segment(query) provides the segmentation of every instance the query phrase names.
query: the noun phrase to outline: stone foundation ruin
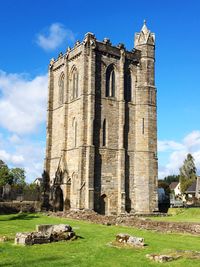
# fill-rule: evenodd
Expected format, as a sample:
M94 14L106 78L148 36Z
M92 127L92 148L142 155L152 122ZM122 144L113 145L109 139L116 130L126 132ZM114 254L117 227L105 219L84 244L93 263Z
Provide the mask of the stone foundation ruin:
M116 235L116 242L123 244L129 245L132 246L141 247L145 246L144 239L144 238L132 236L128 234L125 234L121 233Z
M71 226L69 225L61 224L57 224L59 225L37 225L36 227L36 231L34 232L17 233L15 239L15 244L26 245L42 244L47 243L70 240L72 240L76 239L76 235Z

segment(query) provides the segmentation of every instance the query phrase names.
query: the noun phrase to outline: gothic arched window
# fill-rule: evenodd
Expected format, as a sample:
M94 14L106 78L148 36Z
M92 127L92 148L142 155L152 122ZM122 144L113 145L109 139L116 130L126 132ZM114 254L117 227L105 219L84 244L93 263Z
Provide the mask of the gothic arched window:
M63 104L64 100L64 74L62 73L59 80L59 104Z
M130 101L132 100L132 81L131 72L132 71L128 70L125 77L125 84L124 93L124 97L125 101L129 102Z
M103 122L102 133L102 146L106 146L106 122L105 118Z
M116 81L115 74L114 66L112 65L111 65L107 68L106 75L106 97L110 96L111 97L115 97L115 93L116 89L115 90L116 85Z
M133 102L135 101L136 87L136 77L130 69L128 69L125 75L124 92L124 100L128 102L133 101Z
M76 68L75 67L72 73L72 99L74 99L78 97L78 72Z

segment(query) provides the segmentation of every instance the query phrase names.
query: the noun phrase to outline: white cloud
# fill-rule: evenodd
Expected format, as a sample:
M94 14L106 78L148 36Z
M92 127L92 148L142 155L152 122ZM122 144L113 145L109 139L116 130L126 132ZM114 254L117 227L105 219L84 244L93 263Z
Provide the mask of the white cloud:
M200 150L199 150L193 153L193 155L195 160L195 164L198 171L200 172Z
M158 151L160 152L170 150L180 150L184 148L184 146L180 143L173 141L158 141Z
M47 75L39 76L32 79L29 79L28 75L20 74L10 74L0 70L0 146L0 158L7 163L9 167L23 167L26 171L27 181L33 181L34 178L40 176L42 172L45 153L45 144L42 140L45 136L36 137L37 131L40 130L44 130L46 118L47 96L47 92L48 80Z
M37 177L41 177L41 175L43 171L44 160L45 154L45 142L29 140L26 140L22 145L18 146L15 147L17 155L18 154L22 154L25 159L24 163L20 165L25 169L26 173L27 181L29 182L34 180Z
M31 80L26 76L22 74L8 74L0 70L0 90L1 94L0 103L0 126L12 132L21 134L34 132L40 124L44 122L46 117L47 90L48 79L47 76L48 75L38 76Z
M183 141L185 145L186 146L191 149L193 150L194 149L196 150L198 146L198 149L200 149L200 131L194 131L192 132L185 137Z
M182 165L184 160L185 159L187 154L190 153L193 155L197 169L198 172L200 172L200 131L194 131L185 136L183 140L179 143L172 141L159 141L158 144L159 149L159 154L168 152L169 150L171 153L169 156L168 162L164 167L159 161L159 178L163 178L168 175L174 174L178 174L179 173L179 169Z
M38 34L36 43L42 48L47 51L53 50L57 48L65 42L74 42L75 38L75 37L72 31L68 29L65 28L64 25L63 25L59 23L55 23L51 24L47 31L43 34Z
M14 165L17 164L22 164L24 161L24 159L23 155L16 155L10 154L4 150L0 150L0 159L4 161L7 165L7 163L14 164Z
M41 177L42 171L43 173L43 168L45 152L45 142L43 141L36 141L31 138L32 137L26 138L18 136L17 143L13 142L11 147L10 144L11 144L10 139L12 139L12 136L4 136L3 139L4 139L2 143L2 136L0 136L0 159L4 161L10 168L15 167L20 167L25 169L26 173L27 182L31 182L37 177Z

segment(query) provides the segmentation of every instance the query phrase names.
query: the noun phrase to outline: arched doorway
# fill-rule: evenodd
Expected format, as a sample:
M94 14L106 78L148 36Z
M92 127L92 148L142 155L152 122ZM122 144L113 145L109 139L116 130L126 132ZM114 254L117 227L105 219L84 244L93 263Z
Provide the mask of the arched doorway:
M63 200L63 193L61 188L60 187L59 185L57 188L56 186L55 194L54 205L55 211L63 211L63 205L64 207L63 203L64 205Z

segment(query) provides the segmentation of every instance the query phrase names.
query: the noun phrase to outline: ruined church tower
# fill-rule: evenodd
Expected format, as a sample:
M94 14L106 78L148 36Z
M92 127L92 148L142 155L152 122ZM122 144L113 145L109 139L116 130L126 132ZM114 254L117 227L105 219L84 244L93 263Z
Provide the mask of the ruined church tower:
M157 210L157 125L156 92L154 77L155 51L155 35L148 30L145 22L140 33L135 33L135 48L131 51L126 50L123 44L114 47L108 38L98 42L93 33L87 33L82 42L77 41L72 49L68 48L65 54L60 54L56 60L52 59L49 66L48 108L47 127L47 139L45 165L45 170L50 179L50 186L49 199L50 203L55 210L64 210L71 209L75 210L84 209L94 210L102 214L122 214L126 212L135 213L151 213Z

